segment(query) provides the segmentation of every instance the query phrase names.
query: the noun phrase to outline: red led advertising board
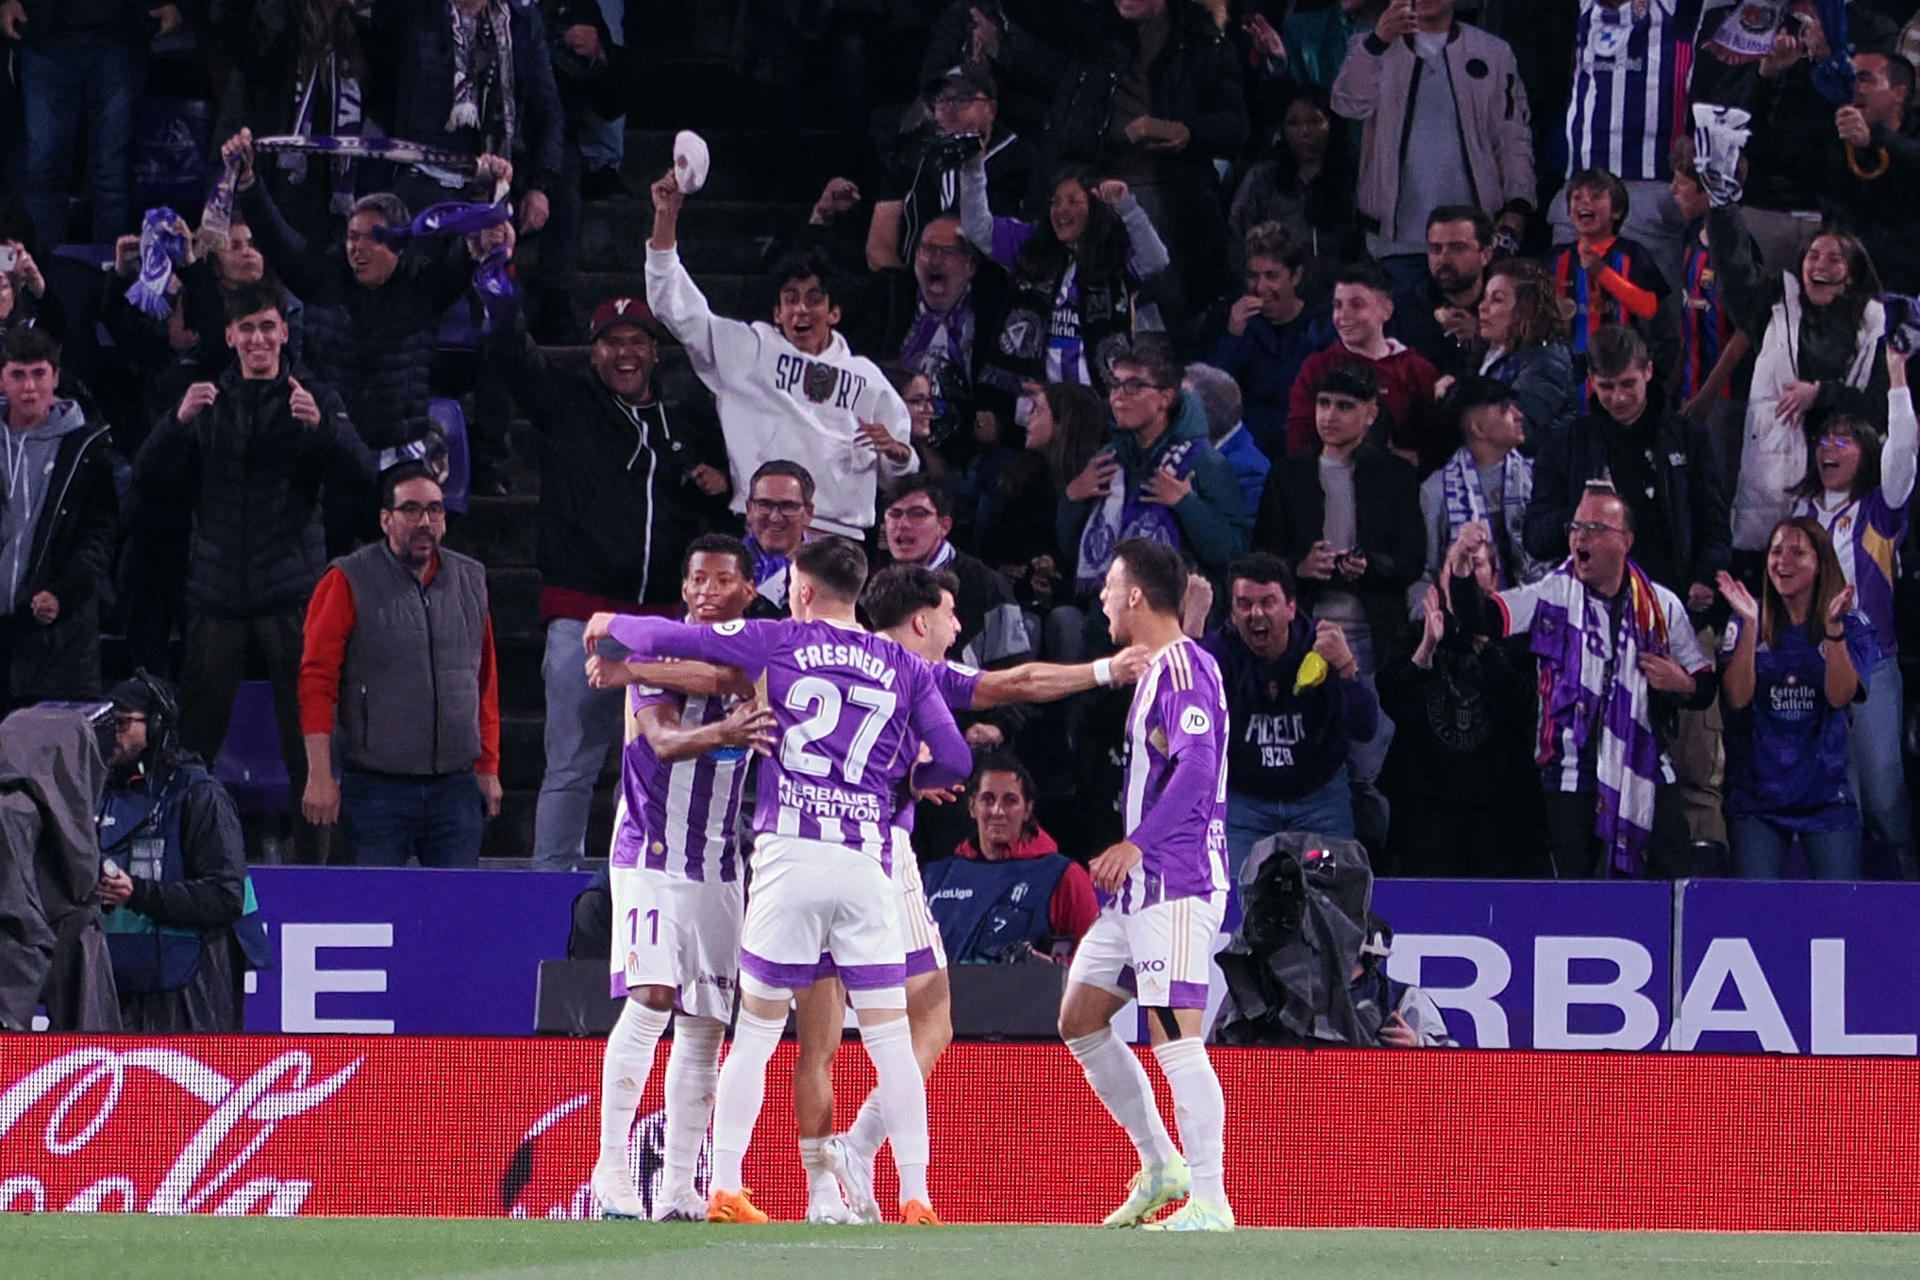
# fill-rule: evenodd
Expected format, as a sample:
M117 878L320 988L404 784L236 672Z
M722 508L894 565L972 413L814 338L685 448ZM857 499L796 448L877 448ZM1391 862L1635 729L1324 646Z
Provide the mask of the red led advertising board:
M1228 1101L1228 1185L1241 1223L1261 1226L1912 1231L1920 1228L1920 1064L1910 1059L1446 1051L1214 1050ZM595 1155L600 1041L365 1037L182 1037L167 1039L18 1036L0 1039L0 1208L328 1215L592 1216L584 1184ZM1061 1046L957 1044L941 1062L931 1090L934 1200L948 1222L1094 1222L1119 1200L1134 1160ZM799 1220L805 1207L787 1084L792 1044L776 1055L746 1177L775 1219ZM849 1123L873 1077L852 1041L837 1062L838 1123ZM661 1048L635 1149L643 1193L656 1166ZM1173 1113L1152 1061L1164 1115Z

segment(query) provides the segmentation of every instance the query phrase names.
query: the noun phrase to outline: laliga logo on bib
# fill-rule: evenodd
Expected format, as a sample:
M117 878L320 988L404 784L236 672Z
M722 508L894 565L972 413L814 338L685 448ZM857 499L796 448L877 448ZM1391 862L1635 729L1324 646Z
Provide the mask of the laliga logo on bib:
M740 633L744 630L745 620L732 620L716 624L713 629L717 635L732 636Z
M1211 726L1210 719L1202 709L1195 707L1190 707L1183 712L1180 722L1181 731L1189 735L1199 735L1207 733Z

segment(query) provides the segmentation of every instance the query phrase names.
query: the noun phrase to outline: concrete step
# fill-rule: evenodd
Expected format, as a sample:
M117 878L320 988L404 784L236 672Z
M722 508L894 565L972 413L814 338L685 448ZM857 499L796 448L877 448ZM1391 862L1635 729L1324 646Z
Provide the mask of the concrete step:
M516 492L505 498L471 497L468 511L457 519L450 519L446 542L451 548L473 557L491 568L531 566L536 563L536 539L535 518L538 498L533 494Z
M810 206L836 167L845 167L840 154L847 149L841 135L832 130L767 128L764 120L779 118L779 109L771 109L771 114L759 117L756 127L728 128L703 124L691 126L708 142L711 164L706 185L684 207L687 214L708 200L804 201ZM644 205L647 189L671 166L676 127L660 129L634 127L627 129L621 174Z
M711 309L718 315L727 316L761 315L769 310L773 298L763 275L758 271L751 273L710 272L696 275L695 280L707 298ZM605 299L625 295L645 297L645 276L642 268L620 271L582 271L578 276L580 295L586 299Z
M697 277L710 272L753 272L760 269L769 245L796 232L805 223L811 208L811 201L777 201L707 200L704 192L687 203L681 225L680 254L687 267ZM646 199L616 199L588 203L583 220L580 255L581 267L591 271L644 271L647 239L652 234L652 206Z
M490 611L493 619L496 643L503 637L538 637L542 632L539 608L540 575L537 569L527 566L489 566L487 575Z
M536 789L509 789L504 796L500 815L486 825L482 848L482 858L525 859L531 855L538 793ZM585 847L590 856L603 859L610 843L615 807L615 794L611 787L595 790L591 806Z

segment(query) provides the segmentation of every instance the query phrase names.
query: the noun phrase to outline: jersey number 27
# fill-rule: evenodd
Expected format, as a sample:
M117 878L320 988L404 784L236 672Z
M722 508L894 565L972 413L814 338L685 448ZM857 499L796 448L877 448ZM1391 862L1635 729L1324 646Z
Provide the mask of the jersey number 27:
M844 689L820 677L810 676L796 680L785 695L786 708L802 718L783 735L780 752L781 765L790 772L824 778L833 772L833 761L825 754L808 748L835 733L849 704L862 715L839 769L848 786L860 787L866 765L883 729L892 720L898 703L895 693L868 685L857 685Z

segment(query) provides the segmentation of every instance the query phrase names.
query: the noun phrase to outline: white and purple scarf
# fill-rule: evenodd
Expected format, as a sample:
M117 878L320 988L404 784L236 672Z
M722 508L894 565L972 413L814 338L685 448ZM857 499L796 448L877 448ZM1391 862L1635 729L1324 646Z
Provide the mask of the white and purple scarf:
M1651 722L1651 687L1638 665L1641 654L1667 655L1670 651L1667 617L1653 584L1638 564L1626 563L1627 594L1612 644L1591 642L1614 628L1607 600L1589 591L1576 575L1570 558L1532 588L1538 593L1530 634L1532 651L1542 660L1541 758L1546 759L1556 749L1562 726L1571 719L1572 750L1578 753L1597 726L1601 736L1596 762L1599 801L1595 833L1605 847L1609 874L1644 876L1653 823L1656 787L1662 779L1661 748Z
M1498 585L1503 588L1537 580L1545 569L1524 550L1523 537L1525 514L1530 501L1533 477L1531 463L1515 450L1507 455L1502 464L1500 491L1505 545L1495 545ZM1443 545L1450 545L1460 528L1469 521L1484 523L1491 531L1494 527L1472 454L1463 447L1448 460L1441 473L1447 526Z
M1112 564L1114 546L1129 538L1143 538L1177 548L1183 546L1178 524L1169 507L1142 502L1137 487L1123 470L1115 479L1109 492L1090 513L1079 544L1075 590L1082 596L1098 593ZM1169 471L1177 478L1186 479L1193 470L1206 440L1186 439L1169 447L1153 469Z

